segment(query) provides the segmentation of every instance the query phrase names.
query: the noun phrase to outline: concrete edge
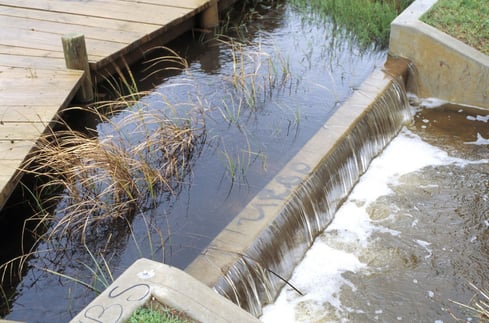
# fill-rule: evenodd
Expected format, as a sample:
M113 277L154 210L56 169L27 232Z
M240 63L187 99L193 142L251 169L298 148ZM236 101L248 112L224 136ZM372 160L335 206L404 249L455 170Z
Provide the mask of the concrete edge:
M438 0L416 0L392 22L391 27L389 50L390 56L407 58L415 65L417 72L413 77L414 82L410 84L408 90L415 92L421 97L436 97L449 102L480 107L489 109L489 60L488 56L458 40L431 26L420 21L420 17L426 13Z
M163 304L185 313L191 318L199 322L219 323L230 322L259 322L256 318L233 303L181 270L158 262L142 258L135 262L107 288L78 314L70 322L126 322L135 310L146 303L152 298Z

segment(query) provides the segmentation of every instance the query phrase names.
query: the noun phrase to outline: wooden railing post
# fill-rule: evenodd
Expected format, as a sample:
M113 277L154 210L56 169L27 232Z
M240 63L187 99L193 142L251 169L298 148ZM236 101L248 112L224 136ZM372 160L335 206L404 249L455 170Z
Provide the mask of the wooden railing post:
M218 0L210 0L210 7L209 7L201 13L200 18L200 24L201 28L206 29L212 29L218 26L219 24L219 17Z
M79 92L75 95L77 100L83 103L87 103L93 101L94 97L91 76L86 48L84 34L67 34L62 37L62 41L66 67L70 69L82 70L85 72Z

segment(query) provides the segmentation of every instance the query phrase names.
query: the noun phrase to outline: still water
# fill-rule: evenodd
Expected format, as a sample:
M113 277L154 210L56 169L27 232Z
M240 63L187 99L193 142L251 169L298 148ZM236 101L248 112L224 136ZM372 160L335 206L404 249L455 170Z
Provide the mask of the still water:
M479 318L455 303L469 304L476 292L470 283L480 288L487 288L489 279L489 194L488 111L456 106L435 100L424 100L415 112L413 123L403 129L400 133L371 164L368 171L363 175L327 229L317 237L314 244L295 271L290 282L305 295L301 296L290 288L284 288L274 304L264 307L263 322L365 322L369 321L390 322L451 322L457 319L476 322Z

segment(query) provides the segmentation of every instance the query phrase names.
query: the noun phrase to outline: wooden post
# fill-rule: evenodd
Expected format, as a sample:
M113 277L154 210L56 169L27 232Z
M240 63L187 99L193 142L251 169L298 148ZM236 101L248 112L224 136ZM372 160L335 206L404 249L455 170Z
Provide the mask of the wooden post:
M76 95L77 100L83 103L87 103L93 101L94 97L91 76L86 48L84 34L67 34L62 36L62 41L66 67L70 69L82 70L85 72L80 89Z
M210 0L210 7L203 11L200 16L200 26L204 29L212 29L218 26L219 24L219 17L218 0Z

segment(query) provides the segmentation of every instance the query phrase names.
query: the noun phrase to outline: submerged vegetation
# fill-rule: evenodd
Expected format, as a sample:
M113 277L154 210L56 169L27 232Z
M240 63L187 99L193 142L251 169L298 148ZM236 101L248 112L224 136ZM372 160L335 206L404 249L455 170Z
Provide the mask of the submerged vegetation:
M421 18L422 21L456 38L487 55L489 55L489 7L486 0L438 0L436 4L424 15Z
M317 19L321 19L333 25L337 33L348 33L348 36L354 38L362 48L367 48L373 45L385 49L388 45L390 29L390 24L396 16L410 4L414 0L313 0L309 1L301 0L290 0L294 7L307 12Z

